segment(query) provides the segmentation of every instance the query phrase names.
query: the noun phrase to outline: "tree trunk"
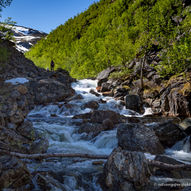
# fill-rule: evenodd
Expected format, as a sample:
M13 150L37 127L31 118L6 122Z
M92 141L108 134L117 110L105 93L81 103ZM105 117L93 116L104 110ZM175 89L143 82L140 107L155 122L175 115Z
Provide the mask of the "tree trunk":
M143 95L144 87L143 74L143 70L145 65L146 57L146 52L144 56L142 60L141 58L141 64L140 73L140 77L141 85L140 83L141 87L141 90L140 91L141 95Z
M158 161L152 160L148 160L148 165L150 166L157 167L161 169L170 170L183 170L183 169L187 170L191 170L191 164L184 164L174 165L165 163Z
M75 153L71 154L57 153L52 153L36 154L24 154L20 153L12 152L1 150L0 149L0 153L9 155L14 156L19 158L32 159L44 159L54 157L71 157L69 158L78 157L82 158L97 159L106 159L109 157L106 155L101 155L87 154Z
M105 155L99 155L87 154L75 153L71 154L57 153L53 153L35 154L25 154L13 152L7 151L0 149L0 154L10 155L16 157L24 159L44 159L54 157L67 157L71 158L76 157L92 159L108 159L109 156ZM184 169L187 170L191 170L191 164L186 164L174 165L161 162L153 160L146 160L148 161L148 165L152 167L156 167L161 169L170 170L180 170Z

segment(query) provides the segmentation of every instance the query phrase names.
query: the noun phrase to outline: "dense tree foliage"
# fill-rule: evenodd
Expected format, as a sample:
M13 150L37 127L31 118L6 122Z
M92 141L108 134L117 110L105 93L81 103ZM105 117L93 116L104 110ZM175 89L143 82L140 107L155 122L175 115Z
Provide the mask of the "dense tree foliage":
M97 73L111 65L115 66L128 64L135 57L143 58L155 46L160 51L161 63L156 67L162 75L167 76L184 70L190 62L191 38L191 5L185 6L184 0L101 0L92 5L84 12L68 20L65 24L60 26L49 34L46 38L38 42L26 55L26 56L34 61L40 67L48 68L51 60L54 60L56 67L61 67L69 71L73 77L82 78L95 76Z

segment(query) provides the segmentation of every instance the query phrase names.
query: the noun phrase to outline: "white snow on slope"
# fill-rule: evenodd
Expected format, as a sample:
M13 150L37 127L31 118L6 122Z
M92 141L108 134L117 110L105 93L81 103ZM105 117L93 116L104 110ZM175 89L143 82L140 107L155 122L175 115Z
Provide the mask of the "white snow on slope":
M47 35L46 33L40 31L25 27L21 26L15 26L5 25L5 27L9 28L13 32L13 36L14 40L13 41L16 45L16 49L21 52L26 52L39 40Z

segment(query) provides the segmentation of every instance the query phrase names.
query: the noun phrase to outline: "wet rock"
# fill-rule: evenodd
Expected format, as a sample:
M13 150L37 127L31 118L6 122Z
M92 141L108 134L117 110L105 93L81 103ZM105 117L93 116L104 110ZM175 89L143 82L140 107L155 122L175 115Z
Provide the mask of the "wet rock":
M105 83L102 83L101 87L100 92L107 92L111 90L111 84L109 83L103 82Z
M113 111L109 110L95 110L95 111L88 113L76 115L72 118L75 119L82 119L89 122L94 123L101 123L105 120L107 119L112 120L110 121L114 124L121 123L123 120L122 116L119 114Z
M86 123L82 125L81 125L78 130L78 133L85 133L87 134L83 137L86 139L91 139L95 137L100 133L105 130L103 126L99 124Z
M133 110L139 112L141 111L141 100L139 96L137 95L128 95L125 97L125 101L126 109L128 109Z
M102 83L107 81L110 74L115 71L115 68L114 67L110 67L106 69L99 73L97 77L98 82L98 86L101 86L102 84Z
M132 190L141 190L144 186L148 184L150 173L147 163L147 161L143 153L139 152L132 152L124 150L123 150L119 147L112 152L107 161L104 168L104 178L105 176L104 182L106 187L110 190L119 190L123 191Z
M120 123L122 119L121 118L120 114L117 113L113 111L107 110L96 110L98 111L93 111L93 113L91 115L91 122L96 123L101 123L106 119L108 119L115 124Z
M27 168L24 163L20 160L16 158L9 156L0 156L0 187L1 189L6 188L10 188L14 189L22 187L22 186L27 184L30 180L30 174Z
M98 97L101 95L94 90L92 89L91 88L90 93Z
M160 154L164 152L163 146L161 144L158 138L153 130L146 126L134 123L130 124L128 122L127 124L123 124L119 125L117 133L118 143L119 146L126 150L133 151L137 151L148 152L154 154Z
M191 118L187 118L185 119L180 123L179 124L180 128L188 135L191 135Z
M167 121L152 125L152 129L156 132L155 133L159 139L161 143L165 148L173 146L176 142L183 139L186 135L179 127L179 126L174 123L170 120Z
M111 130L115 128L114 124L113 123L110 119L105 119L100 126L100 123L85 123L79 127L78 132L78 133L82 134L80 133L86 133L87 135L88 136L83 136L87 139L91 139L95 137L100 133L103 131Z
M102 122L103 129L104 128L106 130L110 130L114 129L114 125L112 120L108 118L106 119Z
M80 94L76 94L71 97L65 99L65 101L70 102L68 101L76 100L80 100L84 99L82 95Z
M188 180L191 176L191 170L182 169L181 171L180 169L176 170L177 169L172 170L168 171L170 170L160 169L156 169L156 171L154 173L155 176L159 176L171 178L180 179L184 179L188 178ZM162 162L167 164L176 165L182 165L185 164L179 161L177 161L177 160L167 156L161 155L162 156L158 155L160 156L156 156L154 160L157 161Z
M81 107L86 108L94 109L95 110L99 108L99 104L95 101L91 101L86 103Z
M129 89L121 87L119 87L115 89L114 94L114 98L121 97L122 96L123 97L127 95L129 91Z

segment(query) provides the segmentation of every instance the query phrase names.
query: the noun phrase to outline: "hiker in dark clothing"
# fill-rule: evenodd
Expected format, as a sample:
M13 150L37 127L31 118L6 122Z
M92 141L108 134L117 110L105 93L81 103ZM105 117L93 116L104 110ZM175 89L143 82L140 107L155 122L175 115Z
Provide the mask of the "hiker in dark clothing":
M53 59L50 64L51 71L55 70L54 69L55 63L54 65Z

